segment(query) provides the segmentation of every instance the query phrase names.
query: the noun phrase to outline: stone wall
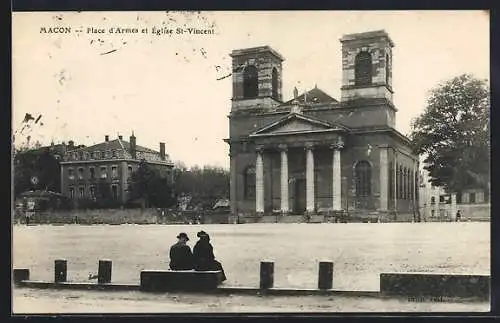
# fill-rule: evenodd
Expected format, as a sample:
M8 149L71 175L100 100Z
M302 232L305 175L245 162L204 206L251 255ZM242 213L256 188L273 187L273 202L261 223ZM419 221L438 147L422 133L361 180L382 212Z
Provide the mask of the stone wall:
M101 210L77 210L41 212L34 215L30 221L32 224L71 224L75 223L82 224L164 224L189 223L194 218L192 214L186 214L176 217L172 215L161 217L156 209L103 209ZM228 223L229 212L213 212L204 216L202 221L206 224L215 223ZM19 214L15 216L15 223L19 220L24 222L24 218Z

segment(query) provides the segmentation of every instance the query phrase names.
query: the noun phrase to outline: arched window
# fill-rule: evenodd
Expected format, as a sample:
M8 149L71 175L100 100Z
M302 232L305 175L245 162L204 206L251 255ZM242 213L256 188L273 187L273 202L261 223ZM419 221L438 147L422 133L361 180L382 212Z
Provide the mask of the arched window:
M386 80L386 84L389 85L390 69L389 54L386 54L385 67Z
M276 99L278 99L278 73L276 68L273 68L272 71L272 97Z
M253 166L249 166L245 171L244 176L244 194L246 199L254 198L255 196L255 183L256 185L255 176L255 169Z
M258 96L258 72L256 67L252 65L245 67L243 74L243 96L246 98L253 98Z
M356 197L365 197L371 195L371 168L370 164L366 161L361 161L356 164L355 170L356 186Z
M407 199L408 193L408 185L407 179L408 181L407 170L406 166L403 170L403 199Z
M401 165L399 165L398 174L398 198L401 199L403 198L403 169Z
M392 202L394 191L394 184L393 180L394 174L393 175L394 171L393 163L391 161L389 164L389 184L389 188L388 192L389 194L389 198Z
M367 85L371 84L372 80L372 58L370 52L363 51L358 54L355 59L355 85Z

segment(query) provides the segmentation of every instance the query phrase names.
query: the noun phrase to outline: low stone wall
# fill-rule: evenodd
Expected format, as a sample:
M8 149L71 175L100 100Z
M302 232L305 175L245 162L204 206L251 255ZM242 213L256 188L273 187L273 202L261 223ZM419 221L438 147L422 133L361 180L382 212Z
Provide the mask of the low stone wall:
M115 224L176 224L194 222L189 216L180 216L176 217L170 216L160 216L157 209L98 209L94 210L67 210L49 211L36 213L30 220L30 223L35 224ZM229 214L222 212L212 212L203 216L202 222L206 224L217 223L228 223ZM24 221L23 217L16 216L16 220Z

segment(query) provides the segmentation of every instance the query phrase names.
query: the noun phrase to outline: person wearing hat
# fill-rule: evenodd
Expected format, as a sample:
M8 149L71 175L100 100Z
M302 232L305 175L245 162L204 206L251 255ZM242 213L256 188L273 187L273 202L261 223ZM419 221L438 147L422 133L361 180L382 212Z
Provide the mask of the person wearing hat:
M198 271L203 271L220 270L222 275L221 276L221 281L225 281L226 277L222 266L220 262L216 260L213 251L213 247L210 243L210 237L205 231L201 231L196 234L199 239L193 248L193 257L194 269Z
M170 262L169 266L171 270L193 270L193 256L191 250L191 248L187 245L187 241L189 241L189 237L186 233L182 232L177 236L178 242L171 246L170 251Z

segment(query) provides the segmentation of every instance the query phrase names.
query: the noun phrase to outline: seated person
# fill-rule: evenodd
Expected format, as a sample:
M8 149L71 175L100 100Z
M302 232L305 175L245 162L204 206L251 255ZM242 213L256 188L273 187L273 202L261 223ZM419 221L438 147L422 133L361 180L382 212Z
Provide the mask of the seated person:
M186 233L181 233L177 236L178 242L170 247L170 262L169 266L171 270L193 270L193 255L190 248L187 244L187 242L189 239Z
M222 273L221 281L225 281L226 277L221 263L216 260L213 251L213 247L210 243L210 238L208 234L204 231L200 231L196 236L200 238L193 248L193 259L194 269L198 271L215 271L220 270Z

